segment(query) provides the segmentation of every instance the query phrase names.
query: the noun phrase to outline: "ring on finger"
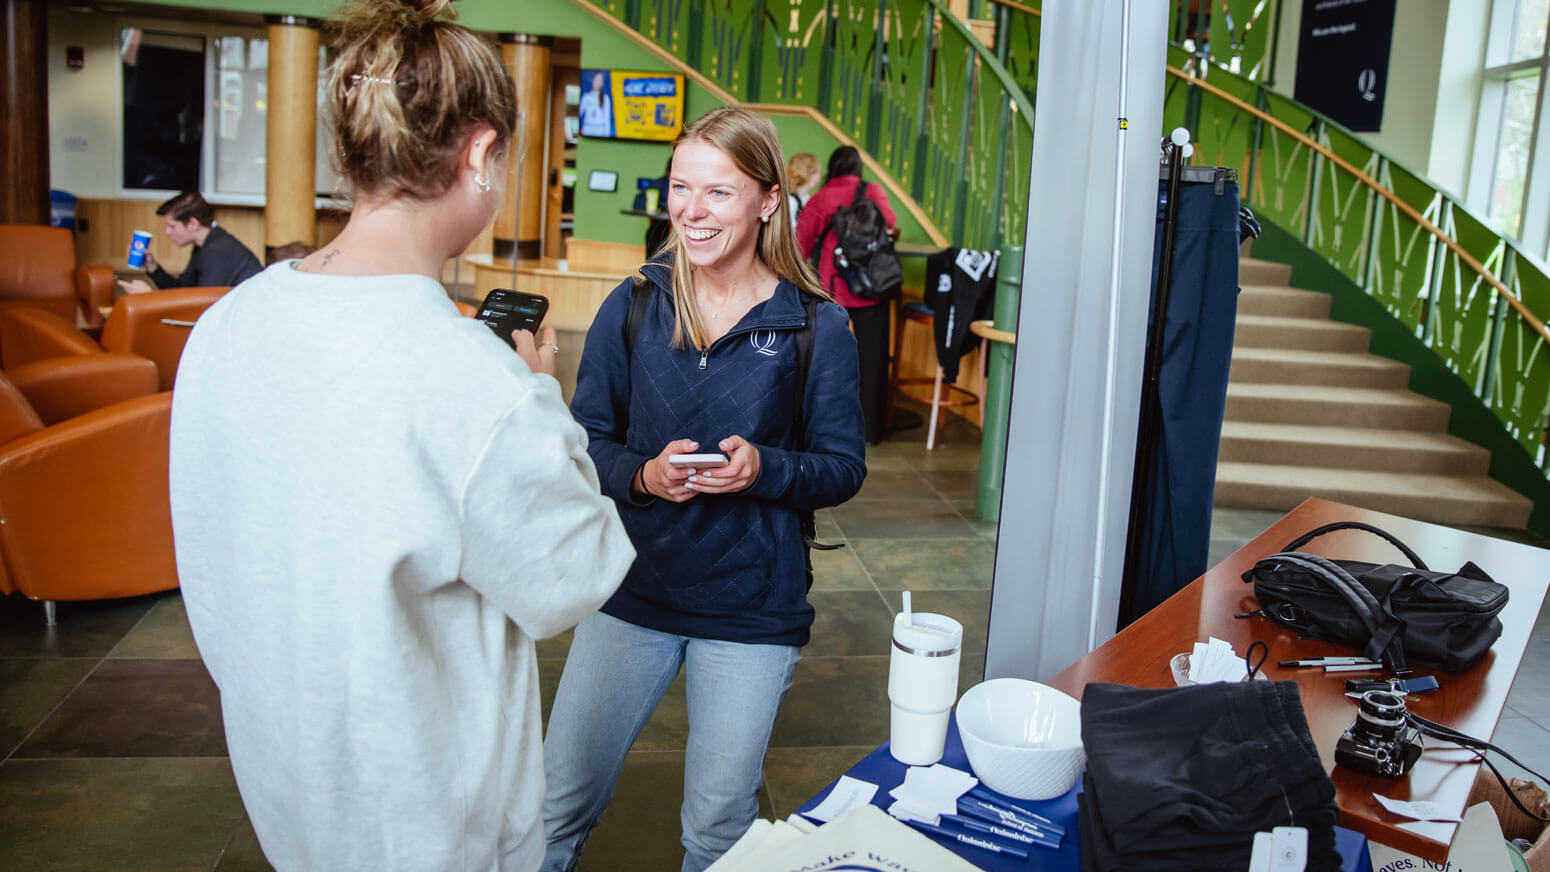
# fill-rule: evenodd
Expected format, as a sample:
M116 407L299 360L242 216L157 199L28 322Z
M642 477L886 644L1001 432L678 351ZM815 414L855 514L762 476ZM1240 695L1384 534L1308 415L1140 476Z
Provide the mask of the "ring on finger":
M553 349L554 356L556 356L560 353L560 349L558 345L553 343L548 343L543 347L547 347Z

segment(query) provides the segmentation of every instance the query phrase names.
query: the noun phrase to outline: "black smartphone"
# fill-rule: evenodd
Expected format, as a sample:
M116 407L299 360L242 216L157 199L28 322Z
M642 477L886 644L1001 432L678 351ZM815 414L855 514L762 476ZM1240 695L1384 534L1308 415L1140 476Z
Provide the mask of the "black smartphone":
M511 336L512 330L527 329L536 335L550 303L544 296L507 289L495 289L488 294L481 304L475 317L488 325L506 344L514 346Z

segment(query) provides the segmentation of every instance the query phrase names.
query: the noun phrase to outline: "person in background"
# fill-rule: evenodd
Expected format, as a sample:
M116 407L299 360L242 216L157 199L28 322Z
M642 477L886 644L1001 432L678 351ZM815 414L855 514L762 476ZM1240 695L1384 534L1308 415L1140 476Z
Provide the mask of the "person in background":
M220 697L231 767L259 843L272 866L282 870L531 870L543 857L540 697L534 642L571 627L612 595L634 556L612 501L601 495L584 432L569 416L554 377L555 331L514 332L515 353L482 322L462 317L439 281L443 267L489 224L501 206L516 103L514 85L488 39L453 23L449 0L360 0L341 9L329 32L338 56L326 91L341 167L355 203L338 237L305 259L280 261L222 297L197 321L182 357L171 413L169 486L177 568L194 637Z
M817 250L820 283L848 313L857 342L860 359L860 396L865 422L866 441L870 446L883 440L889 395L888 386L890 307L886 300L863 300L851 294L844 280L837 275L833 252L835 241L832 232L824 233L835 212L853 201L857 185L861 184L862 160L856 148L842 145L830 155L825 183L808 201L797 221L796 234L798 246L809 260ZM885 190L878 184L868 184L865 195L877 205L889 228L896 231L896 218Z
M578 109L580 132L586 136L613 137L613 114L610 95L608 93L608 74L603 71L595 71L592 76L590 90L582 96Z
M164 216L164 234L177 248L193 244L194 250L184 271L176 277L161 267L148 249L145 253L145 268L156 288L141 279L117 282L125 293L145 293L157 288L166 289L181 287L232 287L258 273L262 268L258 258L237 239L216 223L213 210L207 201L197 192L185 191L161 204L155 214Z
M689 724L681 815L684 872L704 870L741 837L757 816L763 759L778 709L815 616L805 594L812 578L804 541L804 513L850 499L865 478L855 345L842 310L827 299L797 252L787 217L783 165L776 128L766 117L741 107L713 110L687 127L674 143L667 205L673 232L664 253L642 268L642 285L627 279L604 301L586 340L571 411L588 432L604 493L614 500L639 555L617 594L578 626L560 679L545 738L547 852L543 870L574 870L586 839L608 804L628 750L681 667L687 676ZM725 465L677 467L669 458L689 453L720 453ZM809 344L805 386L799 390L803 336Z
M787 164L787 178L791 188L787 195L792 227L795 230L800 213L821 181L817 157L809 153L801 152L792 155Z
M316 247L301 241L295 241L275 248L270 252L266 266L285 260L301 259L316 251Z

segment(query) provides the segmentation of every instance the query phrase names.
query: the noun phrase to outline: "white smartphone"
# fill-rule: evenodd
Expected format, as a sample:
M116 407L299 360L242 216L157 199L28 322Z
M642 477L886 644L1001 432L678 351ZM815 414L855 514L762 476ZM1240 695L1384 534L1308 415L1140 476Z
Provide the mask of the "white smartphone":
M716 453L706 453L702 454L678 454L669 456L668 461L672 466L682 468L686 467L707 468L725 466L729 461L726 455Z

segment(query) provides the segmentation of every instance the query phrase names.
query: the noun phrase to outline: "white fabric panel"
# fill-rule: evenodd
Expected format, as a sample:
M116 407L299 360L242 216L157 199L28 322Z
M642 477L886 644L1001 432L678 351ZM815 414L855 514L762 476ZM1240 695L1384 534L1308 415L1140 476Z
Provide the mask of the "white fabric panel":
M1045 0L1043 10L1028 219L1006 465L989 630L986 676L1043 679L1055 674L1114 633L1123 560L1148 307L1161 133L1167 9L1163 0ZM1122 181L1116 175L1122 66L1129 131L1125 136ZM1115 234L1120 240L1117 317L1110 319ZM1122 58L1124 6L1130 5L1128 59ZM1111 350L1114 357L1112 405L1104 403ZM1103 443L1106 410L1110 413L1107 452ZM1124 200L1116 222L1116 190Z

